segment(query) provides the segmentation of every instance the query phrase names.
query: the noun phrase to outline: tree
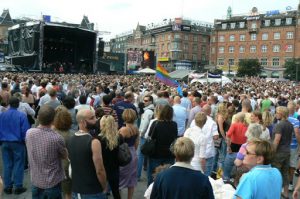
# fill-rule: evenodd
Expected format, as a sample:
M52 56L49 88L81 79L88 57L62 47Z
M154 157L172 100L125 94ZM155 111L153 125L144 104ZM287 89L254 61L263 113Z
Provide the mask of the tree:
M299 67L300 63L300 59L299 58L297 59L293 58L295 59L289 59L286 61L284 66L285 66L284 76L291 80L296 80L296 77L299 77L298 78L297 82L298 81L300 76L300 67L297 71L297 67ZM298 72L298 76L295 74Z
M256 76L260 74L262 70L262 68L258 60L259 59L241 59L239 63L239 67L237 73L238 76Z

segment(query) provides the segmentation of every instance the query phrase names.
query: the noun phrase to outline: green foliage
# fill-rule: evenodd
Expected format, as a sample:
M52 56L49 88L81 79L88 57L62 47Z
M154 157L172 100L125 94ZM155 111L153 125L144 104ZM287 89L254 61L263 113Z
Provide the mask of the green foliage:
M296 69L298 65L298 81L300 78L300 59L288 59L285 63L285 65L284 65L286 69L284 72L284 76L289 79L292 80L296 80L296 73L297 69Z
M239 67L237 72L237 76L241 76L239 77L246 76L257 76L261 73L262 69L262 68L258 60L259 59L241 59L239 63Z

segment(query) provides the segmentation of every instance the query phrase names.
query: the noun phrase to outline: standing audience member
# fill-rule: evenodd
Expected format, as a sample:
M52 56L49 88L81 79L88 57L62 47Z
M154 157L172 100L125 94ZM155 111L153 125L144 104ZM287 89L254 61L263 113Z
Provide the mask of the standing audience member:
M190 127L191 123L195 118L195 115L201 111L201 105L200 107L201 102L201 98L199 97L194 97L193 100L193 107L190 111L187 124L187 127Z
M137 156L136 151L138 146L139 138L139 133L138 129L134 124L134 123L137 118L136 112L132 109L128 108L130 109L125 109L123 113L122 114L122 119L125 123L125 126L120 129L119 131L122 138L121 139L128 144L131 153L132 159L130 163L123 167L120 167L120 174L119 189L121 190L125 188L128 188L128 199L132 199L133 198L134 188L137 184Z
M67 151L65 145L64 138L58 133L51 129L54 120L55 114L55 110L51 107L46 105L41 107L38 117L39 125L37 128L32 128L27 131L26 139L26 143L28 154L29 166L31 175L32 191L32 198L35 199L50 198L54 198L61 199L61 183L65 178L65 176L61 161L63 159L67 159Z
M160 199L164 198L173 199L198 199L202 198L209 199L214 199L213 190L208 177L204 175L200 172L194 170L190 163L194 155L195 147L193 141L186 137L182 137L177 139L174 145L173 152L176 159L176 163L168 169L160 173L156 176L150 198L153 199Z
M275 155L273 161L273 166L279 169L281 173L283 180L283 186L284 190L283 195L286 198L288 198L289 173L290 151L290 146L292 138L294 131L293 125L288 121L288 115L289 113L287 107L280 106L276 108L276 117L279 121L275 126L273 130L273 142L275 149Z
M235 194L234 199L244 199L248 198L267 199L280 199L281 197L282 178L278 169L271 167L271 162L273 158L274 154L274 150L272 144L265 140L253 140L248 143L246 149L246 153L244 158L243 163L250 171L242 176L241 180L236 190Z
M182 137L185 131L187 119L188 119L188 113L186 108L181 105L181 100L179 96L175 96L174 99L173 112L174 110L173 118L173 122L174 120L177 124L178 130L178 137Z
M106 179L106 174L105 169L103 163L101 145L100 141L98 139L94 139L90 134L90 130L94 128L96 120L95 114L93 110L83 109L78 112L76 117L79 127L79 131L73 136L68 140L67 145L72 171L71 177L72 181L72 198L77 199L92 198L105 199L107 195L105 195L107 186Z
M76 112L74 108L75 106L75 101L73 97L68 96L67 95L63 101L63 104L67 109L70 114L72 119L72 123L70 131L73 133L77 132L78 130L78 125L76 119Z
M71 115L65 107L61 105L62 106L58 106L55 110L55 116L53 124L54 126L54 130L63 136L65 142L70 138L72 134L71 134L70 130L72 123L72 119ZM71 192L72 194L71 187L71 180L69 176L69 172L68 170L69 166L69 162L67 159L63 159L63 168L65 172L66 176L66 179L63 180L61 184L62 186L62 191L64 195L64 199L71 199Z
M6 111L0 114L0 141L2 142L1 149L2 153L3 169L4 193L8 194L12 194L13 188L15 194L20 194L26 191L26 188L23 187L24 170L25 156L25 139L26 131L30 128L29 123L27 117L24 113L17 110L19 106L19 99L15 97L10 97L9 102L10 108Z
M191 165L193 166L195 170L198 170L204 173L206 164L206 149L207 141L205 136L205 132L203 132L203 126L205 125L207 118L206 114L202 112L200 112L196 114L195 119L195 123L196 125L187 129L184 134L184 137L190 138L193 142L195 146L194 156L191 161Z
M172 121L173 115L173 108L169 105L164 105L161 110L158 117L158 120L152 123L152 124L149 131L149 137L156 140L155 148L155 152L149 158L149 163L147 169L148 187L152 182L153 180L152 175L156 167L162 164L173 164L174 162L174 155L169 151L170 146L174 141L177 137L178 133L177 125L176 122Z
M101 118L100 122L101 134L98 135L98 139L100 140L102 149L102 153L103 161L107 177L114 199L120 199L119 186L119 165L118 158L119 144L120 140L117 125L113 116L109 115L106 115ZM104 97L109 95L102 96L104 100Z

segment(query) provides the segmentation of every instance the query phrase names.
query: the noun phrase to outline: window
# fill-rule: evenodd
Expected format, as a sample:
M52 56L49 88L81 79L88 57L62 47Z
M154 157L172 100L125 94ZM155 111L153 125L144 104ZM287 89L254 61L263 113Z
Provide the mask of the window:
M252 29L256 29L257 27L257 26L256 22L252 22L251 27Z
M188 58L188 54L186 53L184 53L184 59L187 60Z
M234 23L230 23L230 28L233 29L234 29L236 24Z
M245 36L246 35L242 34L240 36L240 41L245 41Z
M215 47L212 47L211 50L211 54L215 54Z
M275 32L274 35L274 40L279 40L280 38L280 33L279 32Z
M239 22L239 24L240 28L244 28L245 26L245 22Z
M226 29L227 28L227 24L225 23L222 24L222 29Z
M280 50L280 45L274 45L273 48L273 52L279 52Z
M258 35L254 33L252 34L251 35L251 39L252 41L256 40L257 36Z
M181 37L181 35L179 34L175 34L174 37L174 39L180 39Z
M293 34L294 36L293 32L287 32L286 35L286 39L293 39Z
M168 50L172 49L171 48L171 44L169 42L167 48L168 46Z
M197 44L194 44L193 47L193 51L197 51L198 49L198 48Z
M234 53L234 46L229 46L229 53Z
M201 51L202 53L206 53L206 46L202 45L201 47Z
M230 41L234 41L235 40L235 36L234 35L230 35Z
M213 44L216 40L215 36L213 36L211 40L211 41Z
M262 40L268 40L268 33L263 33L262 36Z
M265 20L265 24L264 25L266 26L270 26L270 20Z
M257 46L253 45L251 46L250 47L250 53L255 53L256 51L256 47Z
M245 46L240 46L239 48L239 52L242 53L246 52L245 51Z
M183 45L184 50L188 50L188 43L184 43L184 47Z
M168 36L168 40L171 40L171 35L169 34Z
M224 35L220 35L222 36L219 36L219 42L224 42L225 40L225 39Z
M275 25L277 26L281 25L281 19L275 19Z
M291 25L292 23L292 18L286 18L286 25Z
M219 52L220 54L224 53L224 47L219 47Z
M262 53L266 53L267 51L267 46L266 45L262 45L261 47L261 51Z
M224 64L224 59L222 58L218 58L217 66L218 65L219 65L223 66Z
M273 58L272 61L272 66L279 66L280 64L280 59L278 58Z
M197 60L197 55L196 54L192 54L192 60Z
M286 45L285 47L285 51L288 52L293 52L293 45Z
M162 44L161 47L161 51L164 51L164 44Z
M229 66L235 65L234 64L234 59L228 59L228 62Z
M184 40L189 40L189 35L184 35Z
M261 66L267 66L268 65L267 62L268 62L267 58L261 58L260 62Z
M202 42L207 42L207 38L206 37L202 37Z
M164 36L166 35L161 35L161 41L163 41L165 37Z

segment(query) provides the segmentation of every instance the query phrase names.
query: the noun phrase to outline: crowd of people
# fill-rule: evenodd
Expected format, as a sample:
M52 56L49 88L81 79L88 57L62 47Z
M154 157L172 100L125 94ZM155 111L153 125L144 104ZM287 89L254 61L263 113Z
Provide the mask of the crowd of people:
M144 181L143 169L146 177L145 198L157 199L168 198L176 199L216 198L216 187L212 184L220 178L223 184L230 184L235 190L233 198L288 198L291 190L295 199L299 196L300 180L294 182L295 175L299 175L300 164L298 164L300 136L299 130L300 110L300 90L293 81L270 81L254 77L233 80L231 84L221 85L217 83L206 84L181 82L182 91L163 85L152 76L63 74L1 73L0 78L1 83L0 96L0 136L3 166L4 194L23 194L27 189L23 186L24 170L30 168L32 198L105 198L110 191L114 199L121 198L120 190L127 189L127 199L134 199L134 190L139 181ZM119 165L119 146L126 142L132 160L126 165ZM153 153L143 154L141 148L150 139L155 141Z

